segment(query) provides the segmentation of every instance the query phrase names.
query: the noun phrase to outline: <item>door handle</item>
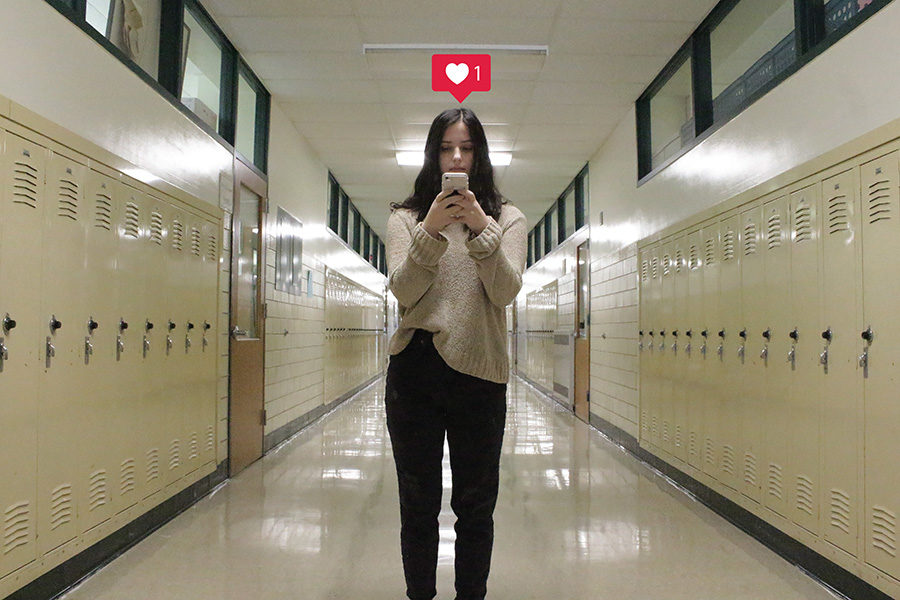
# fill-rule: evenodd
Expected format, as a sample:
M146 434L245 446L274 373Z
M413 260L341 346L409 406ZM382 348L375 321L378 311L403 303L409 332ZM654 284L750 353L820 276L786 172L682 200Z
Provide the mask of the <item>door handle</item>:
M243 330L238 327L239 326L234 326L231 333L233 338L235 338L235 339L239 336L247 336L248 334L247 330Z

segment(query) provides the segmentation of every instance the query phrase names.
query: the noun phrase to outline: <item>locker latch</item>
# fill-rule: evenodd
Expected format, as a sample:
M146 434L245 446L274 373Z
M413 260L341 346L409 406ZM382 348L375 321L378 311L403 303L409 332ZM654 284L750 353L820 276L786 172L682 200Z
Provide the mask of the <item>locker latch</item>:
M868 367L869 363L868 352L874 338L874 333L870 325L866 330L862 332L861 337L867 343L862 353L859 357L859 366L863 368L863 374L864 378L868 378Z
M8 336L11 330L15 328L17 324L15 320L11 319L8 313L6 313L5 317L2 322L2 327L4 331Z
M671 347L673 353L677 355L678 331L673 329L672 334L674 338L674 341Z
M84 352L85 356L84 360L86 366L90 364L90 358L93 354L94 348L90 336L85 336L85 343Z
M644 347L643 337L644 333L642 329L639 332L639 351L643 351Z
M707 346L706 339L708 336L708 330L704 329L701 333L701 335L704 339L700 349L701 354L705 359L707 352Z
M46 367L49 368L51 367L51 360L55 355L55 347L52 343L52 339L51 336L47 336L46 341Z
M204 321L203 328L204 331L202 339L202 351L205 352L209 344L206 333L210 330L211 326L208 321Z
M724 358L724 346L725 330L723 329L718 332L718 335L721 341L717 349L717 354L721 362Z
M662 339L659 346L659 350L661 351L665 351L665 339L666 331L664 330L660 330L660 334L662 337Z
M745 350L745 345L747 336L747 332L746 328L739 331L739 336L742 340L741 344L738 349L737 354L742 364L744 364Z
M654 331L651 330L649 333L651 340L649 346L648 346L651 353L655 350L654 343Z
M143 335L143 358L146 358L150 350L150 340L149 340L147 335Z
M125 345L123 340L122 335L118 335L116 343L116 360L119 361L121 360L121 355L125 349Z
M0 338L0 372L3 372L4 363L8 360L8 350L4 343L4 338Z
M822 352L819 356L819 363L823 366L825 374L828 374L829 352L829 346L833 336L831 327L822 332L822 337L825 341L825 345Z
M691 343L692 334L692 330L689 329L685 334L688 338L688 342L685 347L685 352L688 357L690 357L692 344Z

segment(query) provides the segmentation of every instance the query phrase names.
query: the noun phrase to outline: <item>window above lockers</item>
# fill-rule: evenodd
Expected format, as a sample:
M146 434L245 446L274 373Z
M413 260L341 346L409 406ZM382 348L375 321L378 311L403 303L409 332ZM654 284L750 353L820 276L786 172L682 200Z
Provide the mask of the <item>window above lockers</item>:
M140 4L125 0L46 0L103 46L200 126L264 175L267 169L267 155L270 95L224 34L197 0L141 0Z
M354 205L333 174L328 173L328 213L327 218L328 228L335 234L351 249L361 256L382 274L386 274L386 268L385 245Z
M804 65L890 1L886 0L721 0L647 88L636 103L638 163L638 178L640 184L677 159L704 138Z
M584 226L588 222L589 206L589 170L586 164L529 233L528 238L528 266L534 264Z

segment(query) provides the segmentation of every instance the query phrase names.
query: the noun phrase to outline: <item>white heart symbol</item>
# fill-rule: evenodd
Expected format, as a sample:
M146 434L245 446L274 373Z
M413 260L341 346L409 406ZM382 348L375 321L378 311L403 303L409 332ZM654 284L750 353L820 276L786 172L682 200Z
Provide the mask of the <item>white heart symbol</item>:
M460 63L458 64L450 63L446 66L445 70L447 77L455 84L459 84L466 79L469 73L469 66L465 63Z

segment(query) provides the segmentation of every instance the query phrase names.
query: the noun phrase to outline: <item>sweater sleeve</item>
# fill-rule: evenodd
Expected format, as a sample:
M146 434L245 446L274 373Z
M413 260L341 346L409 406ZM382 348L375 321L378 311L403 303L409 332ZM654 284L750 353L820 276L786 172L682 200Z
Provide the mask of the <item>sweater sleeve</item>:
M415 306L432 284L437 273L439 260L448 247L448 241L444 239L436 239L426 232L420 223L404 218L395 210L389 217L387 228L387 266L389 275L388 286L401 305L407 308Z
M492 218L480 234L466 243L471 257L475 260L477 272L491 302L501 308L505 308L516 296L522 287L522 277L527 257L527 242L526 221L524 215L516 209L512 219L502 227Z

